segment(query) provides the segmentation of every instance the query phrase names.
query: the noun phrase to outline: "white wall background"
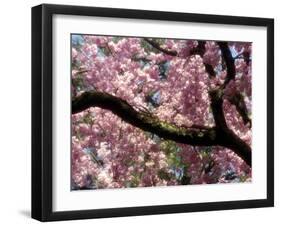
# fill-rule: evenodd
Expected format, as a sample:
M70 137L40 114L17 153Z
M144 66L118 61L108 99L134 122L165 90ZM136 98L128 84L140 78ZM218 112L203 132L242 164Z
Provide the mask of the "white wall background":
M0 225L38 225L38 222L30 218L30 198L31 139L31 55L31 7L44 2L34 0L18 1L1 1L0 22L1 33L0 38L0 104L0 178ZM280 75L281 67L278 63L281 59L281 46L279 40L281 40L281 20L280 7L277 0L257 1L233 0L234 1L216 0L209 1L198 0L194 1L180 0L167 1L161 0L143 0L139 1L125 0L97 0L93 1L87 0L61 0L59 1L46 1L45 3L65 4L142 9L216 14L275 18L275 90L275 141L275 189L276 193L275 208L269 208L191 213L118 218L61 222L56 222L51 224L60 225L134 225L159 224L163 225L182 224L211 225L238 225L257 224L264 225L280 221L281 203L281 178L281 166L277 164L281 156L279 149L281 148L281 117L277 116L281 114L281 108L278 102L281 96L281 89L276 86L281 83Z

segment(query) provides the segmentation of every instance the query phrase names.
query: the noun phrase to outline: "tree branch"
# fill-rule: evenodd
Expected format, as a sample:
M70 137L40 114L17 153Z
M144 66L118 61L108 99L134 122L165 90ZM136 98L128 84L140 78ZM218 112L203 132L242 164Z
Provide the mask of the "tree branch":
M249 117L248 110L246 106L246 104L244 98L242 94L237 92L236 94L231 97L228 98L229 102L234 105L235 105L237 110L241 116L243 121L245 125L249 124L250 129L251 127L251 118Z
M174 125L160 120L156 117L146 112L141 111L137 111L126 101L107 93L100 92L96 91L92 91L88 92L85 92L79 96L72 100L72 114L78 113L91 107L98 107L109 110L116 115L126 122L145 131L147 131L155 134L162 138L176 141L182 143L199 146L204 146L215 145L216 141L216 132L214 128L203 129L193 128L178 127Z
M161 52L171 56L177 56L178 53L176 51L172 50L170 50L163 48L156 42L151 39L147 38L142 38L153 47Z
M211 101L211 107L218 132L217 131L218 136L222 136L224 141L222 145L233 150L237 154L251 167L252 158L251 147L245 142L236 135L232 130L228 128L225 118L223 107L223 96L224 90L227 85L231 80L235 79L236 71L235 66L235 62L232 56L229 48L227 42L217 42L218 45L221 51L222 57L226 65L227 76L223 85L219 89L211 90L209 93ZM245 105L241 104L241 98L244 101L243 97L237 92L234 96L238 97L239 94L239 103L237 97L236 100L233 99L233 103L237 108L238 111L242 117L244 122L248 123L249 118L247 117L248 115L246 111L247 109Z
M236 72L235 65L235 60L232 56L231 52L228 46L227 42L218 42L218 44L222 53L222 58L223 58L226 65L227 72L227 76L224 83L223 88L225 88L228 83L232 80L235 79ZM251 120L248 114L247 108L245 103L244 98L239 92L236 92L233 96L229 97L228 98L231 104L235 105L237 110L241 116L245 125L248 124L251 128Z
M147 38L144 38L144 40L150 44L153 47L161 52L171 56L176 56L179 54L175 51L174 51L162 48L159 44ZM190 55L200 55L203 59L203 56L205 52L205 45L206 41L198 41L198 45L192 49L190 51ZM209 64L204 62L203 64L204 64L206 71L209 75L210 78L214 78L216 76L212 65Z
M198 41L198 45L194 48L190 50L190 55L196 55L196 54L201 56L202 60L204 55L205 54L206 48L205 46L206 42L207 41ZM214 78L216 76L215 71L212 65L211 65L207 63L203 62L203 63L205 67L205 69L209 76L209 78Z
M222 88L210 91L211 105L211 107L216 125L217 131L217 136L221 137L220 144L220 145L228 148L232 150L239 156L251 167L252 157L251 151L251 147L245 142L241 139L230 129L228 127L226 122L224 113L223 108L223 100L222 98L223 92Z
M229 82L234 79L236 74L234 60L228 47L227 42L218 42L227 70L227 76L223 86L218 89L212 90L209 93L211 101L211 107L216 125L214 128L196 127L193 128L179 127L169 123L161 121L156 117L143 111L137 111L124 100L106 93L95 91L86 92L72 100L72 115L91 107L98 107L109 110L113 113L118 116L126 122L145 131L147 131L157 135L162 138L172 140L176 142L197 146L215 146L217 145L231 149L251 167L251 147L237 136L232 130L227 127L223 109L223 97L224 89ZM178 55L176 51L164 49L156 42L148 38L144 38L145 41L158 50L168 55L174 56ZM241 104L241 99L238 101L232 100L240 114L245 122L250 122L245 115L246 110L245 105ZM190 54L197 54L203 57L205 50L205 41L199 41L197 46L191 50ZM215 77L215 72L212 66L204 63L206 70L210 78Z
M206 50L205 46L206 42L207 41L198 41L198 45L192 49L190 51L190 55L200 55L203 59L203 56Z
M221 51L222 57L223 58L226 65L227 72L227 76L226 78L223 86L226 87L226 86L231 80L235 78L236 72L234 60L231 54L231 52L228 46L227 42L217 42L218 46L219 46Z
M137 111L126 101L106 93L95 91L88 92L85 92L72 100L72 114L78 113L92 107L98 107L109 110L126 122L145 131L147 131L157 135L162 138L172 140L176 142L197 146L213 146L218 145L232 149L236 153L251 167L251 154L250 149L247 144L246 144L230 130L225 130L219 127L202 129L200 128L192 128L178 127L172 124L160 120L151 114L145 113L147 112ZM222 107L220 102L214 104L214 108ZM218 125L222 125L219 121Z

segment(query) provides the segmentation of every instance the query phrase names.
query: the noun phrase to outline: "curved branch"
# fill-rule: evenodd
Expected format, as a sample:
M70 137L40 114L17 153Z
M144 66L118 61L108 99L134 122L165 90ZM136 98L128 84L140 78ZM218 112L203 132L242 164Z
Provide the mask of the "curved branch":
M157 43L148 38L144 38L144 40L150 44L153 47L161 52L171 56L178 56L178 55L177 51L165 49L163 48ZM198 41L198 45L192 49L190 51L190 55L200 55L203 59L203 56L205 52L206 49L205 48L206 41ZM208 74L210 78L214 78L216 75L213 66L207 63L203 62L203 63Z
M211 107L216 125L216 128L209 128L197 127L193 128L179 127L169 123L161 121L153 115L143 111L137 111L124 100L106 93L96 91L86 92L75 98L72 102L72 113L74 114L82 111L90 107L98 107L109 110L126 122L145 131L147 131L155 134L162 138L172 140L180 143L198 146L213 146L217 145L229 148L235 152L240 157L251 167L251 147L237 136L232 130L228 128L223 111L223 95L224 89L229 82L234 79L236 74L234 61L229 48L227 42L218 42L227 70L227 77L222 87L218 89L210 91ZM168 55L174 56L178 55L176 51L164 49L156 42L150 39L144 38L145 41L158 50ZM197 54L203 57L205 50L205 41L199 41L197 46L191 52L191 54ZM206 70L210 78L215 77L215 72L212 66L204 63ZM234 105L236 105L245 122L244 116L240 102Z
M72 114L78 113L91 107L98 107L109 110L126 122L145 131L147 131L157 135L162 138L172 140L176 142L197 146L215 146L217 145L230 148L250 166L251 166L251 154L250 147L233 133L229 129L225 130L219 127L211 128L192 128L178 127L172 124L160 120L151 114L141 111L137 111L126 101L107 93L95 91L84 92L84 93L72 100Z
M168 55L173 56L177 56L178 53L176 51L172 50L170 50L163 48L156 42L151 39L147 38L142 38L153 47L161 52L162 52Z
M241 93L237 93L231 97L228 98L229 102L234 105L235 105L237 110L241 116L244 123L245 125L249 124L248 125L251 129L251 118L249 117L248 110L246 106L246 104L243 95Z
M235 79L236 72L235 65L235 60L232 56L231 52L228 46L227 42L218 42L222 55L222 59L223 58L226 65L227 72L227 76L223 86L224 89L228 83L232 80ZM251 120L249 116L248 115L248 111L245 103L244 98L239 92L236 92L233 96L228 98L231 104L235 105L237 110L241 116L245 125L249 124L250 128L251 126Z
M222 138L222 141L221 146L223 146L232 150L233 151L247 163L247 165L251 167L252 165L252 158L251 147L245 142L238 137L232 130L228 129L226 130L217 131L219 132L216 134Z
M126 122L145 131L147 131L155 134L162 138L167 139L173 140L177 142L193 145L200 146L207 146L216 144L216 132L214 128L203 129L193 128L178 127L174 125L160 120L156 117L146 112L141 111L137 111L126 101L107 93L100 92L96 91L92 91L86 92L75 98L72 102L72 114L78 113L91 107L98 107L109 110L116 115Z
M206 50L205 46L206 42L207 41L198 41L198 45L192 49L190 51L190 55L200 55L203 59L204 54Z
M226 87L226 86L231 80L235 78L236 72L235 65L235 61L232 56L229 48L227 42L217 42L218 46L219 46L221 51L222 57L223 58L226 65L227 75L227 76L224 83L224 87Z
M223 107L223 101L222 97L223 93L223 91L220 87L220 89L216 89L209 91L209 94L211 102L211 108L216 126L217 127L221 128L222 130L226 130L228 129L224 114Z
M192 49L190 51L190 55L197 55L201 56L202 60L203 58L206 50L205 43L206 45L206 41L198 41L198 45ZM203 62L206 71L211 79L215 77L216 75L215 71L212 65L209 64L205 62Z
M220 145L221 145L228 148L232 150L239 156L250 166L251 166L252 159L251 148L248 144L241 139L230 129L228 127L226 122L224 113L223 108L223 101L222 97L223 93L223 91L220 87L220 89L210 91L211 105L211 107L216 125L218 129L217 134L221 139L221 141Z

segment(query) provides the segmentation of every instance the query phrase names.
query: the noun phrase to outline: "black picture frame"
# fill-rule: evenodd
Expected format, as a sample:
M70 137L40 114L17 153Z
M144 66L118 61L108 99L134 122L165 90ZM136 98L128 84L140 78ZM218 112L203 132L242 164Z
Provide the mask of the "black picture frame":
M200 211L221 210L264 207L269 207L274 206L274 19L230 16L208 15L170 12L135 10L129 9L105 8L43 4L32 8L32 218L42 221L71 220L76 219L116 217L142 215L175 213ZM53 198L52 191L52 124L53 97L52 86L52 19L54 14L74 15L136 19L206 23L229 25L242 25L262 27L266 27L267 31L267 143L267 198L254 200L182 204L175 204L156 206L151 206L119 208L84 210L77 210L58 212L53 212L52 207Z

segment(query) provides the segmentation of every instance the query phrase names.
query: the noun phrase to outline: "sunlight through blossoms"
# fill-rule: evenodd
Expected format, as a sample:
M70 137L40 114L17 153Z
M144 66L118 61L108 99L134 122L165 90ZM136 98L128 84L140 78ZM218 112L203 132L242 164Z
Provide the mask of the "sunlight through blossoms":
M71 36L72 50L72 100L73 104L72 115L72 138L71 163L72 171L71 190L92 189L204 184L251 182L251 168L249 157L251 153L251 75L252 43L168 39L158 38L118 37L75 34ZM88 93L104 97L104 102L96 104L86 98ZM186 142L178 142L183 137L187 137ZM79 104L80 109L74 109ZM242 146L246 151L240 151Z

